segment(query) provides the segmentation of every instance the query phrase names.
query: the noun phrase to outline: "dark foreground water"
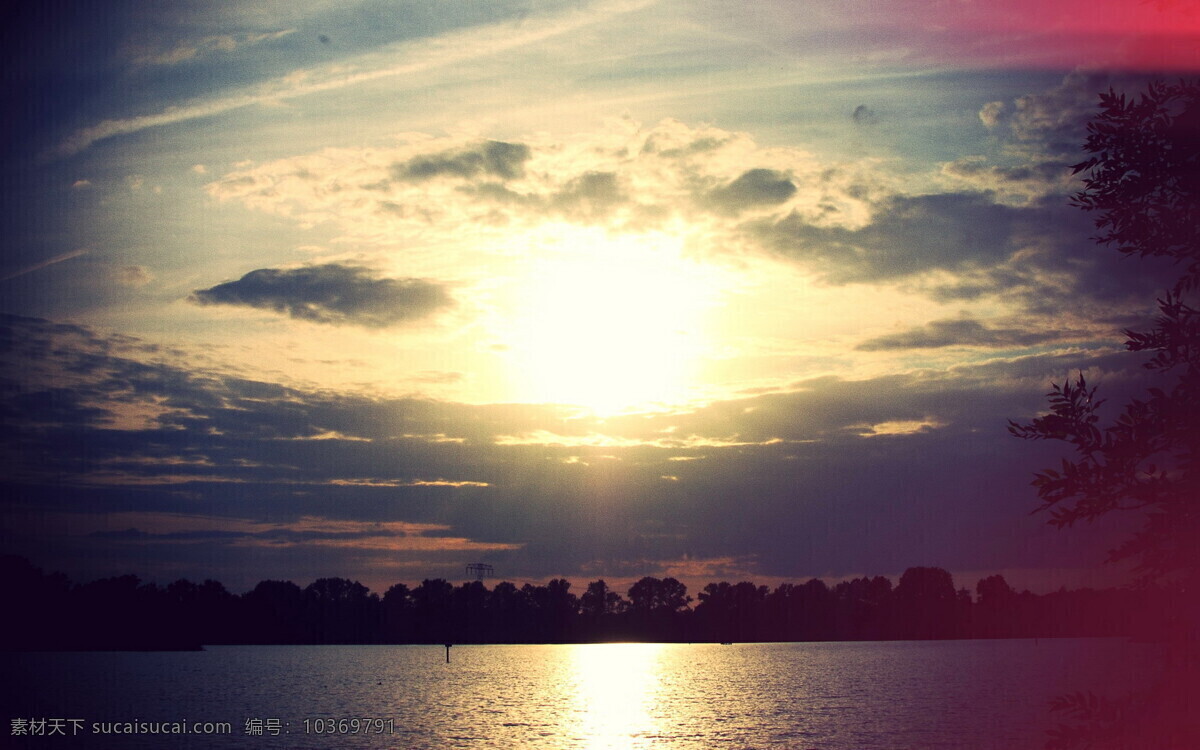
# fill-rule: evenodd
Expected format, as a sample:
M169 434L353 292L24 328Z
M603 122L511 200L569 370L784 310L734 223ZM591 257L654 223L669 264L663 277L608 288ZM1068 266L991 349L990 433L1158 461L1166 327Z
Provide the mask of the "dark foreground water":
M50 653L5 655L5 725L0 747L291 748L663 748L687 750L769 748L864 750L875 748L1040 748L1054 719L1046 710L1053 695L1076 690L1121 694L1144 682L1162 664L1159 647L1113 639L978 641L700 645L620 644L537 646L456 646L447 665L441 646L278 646L214 647L195 653ZM185 730L188 734L154 734L165 729Z

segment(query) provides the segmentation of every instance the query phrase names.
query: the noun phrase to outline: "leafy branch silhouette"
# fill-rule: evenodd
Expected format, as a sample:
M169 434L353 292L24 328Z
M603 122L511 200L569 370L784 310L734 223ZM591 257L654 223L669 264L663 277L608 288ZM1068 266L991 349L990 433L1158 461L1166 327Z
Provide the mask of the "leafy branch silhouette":
M1083 188L1070 199L1074 206L1098 213L1096 241L1131 256L1170 258L1182 269L1179 278L1159 300L1155 325L1147 331L1125 330L1127 350L1154 354L1145 364L1162 382L1128 401L1110 424L1101 426L1100 409L1105 402L1080 372L1074 382L1055 383L1047 395L1049 412L1024 424L1009 420L1008 430L1020 439L1061 441L1073 446L1074 458L1062 460L1060 467L1037 472L1032 482L1042 503L1035 511L1049 511L1049 524L1062 528L1120 510L1145 510L1145 526L1109 553L1109 561L1135 559L1141 572L1158 576L1179 572L1195 577L1199 558L1194 541L1200 531L1200 460L1200 314L1192 300L1200 284L1200 83L1181 81L1175 84L1153 83L1137 98L1110 90L1100 95L1101 110L1089 124L1085 150L1093 156L1073 166L1074 173L1084 173Z
M1049 739L1045 746L1046 750L1070 750L1074 748L1123 747L1127 745L1130 712L1134 710L1134 699L1130 697L1120 700L1104 698L1089 691L1072 693L1059 696L1051 700L1049 710L1077 723L1061 725L1047 732Z

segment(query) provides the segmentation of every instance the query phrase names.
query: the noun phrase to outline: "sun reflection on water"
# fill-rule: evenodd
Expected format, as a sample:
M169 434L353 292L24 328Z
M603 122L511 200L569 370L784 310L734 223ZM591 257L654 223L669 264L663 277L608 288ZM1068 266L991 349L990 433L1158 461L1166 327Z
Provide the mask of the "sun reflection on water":
M576 647L574 653L574 677L578 688L576 692L576 714L579 718L577 733L586 749L625 748L642 744L657 733L658 727L652 708L660 688L662 644L623 643L619 644L589 644Z

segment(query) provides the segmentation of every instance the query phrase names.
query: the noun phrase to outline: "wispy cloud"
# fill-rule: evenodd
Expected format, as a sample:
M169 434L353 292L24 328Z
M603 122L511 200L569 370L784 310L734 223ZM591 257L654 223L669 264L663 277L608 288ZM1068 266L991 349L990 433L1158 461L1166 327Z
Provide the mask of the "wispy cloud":
M23 267L0 276L0 281L10 280L62 262L88 254L91 250L83 248L56 255L48 259L29 265Z
M296 29L284 29L276 31L257 33L227 34L206 36L200 39L181 41L172 46L152 49L135 49L130 51L133 63L140 65L175 65L213 54L231 53L240 48L279 39L296 33Z
M631 12L652 4L654 0L618 0L544 19L528 19L517 25L506 23L446 35L430 40L400 43L383 53L373 53L333 64L299 70L259 85L230 94L169 107L155 113L123 118L111 118L78 130L62 141L54 152L59 157L72 156L107 138L215 115L250 106L273 103L384 79L410 76L453 64L513 50L580 29L618 14Z

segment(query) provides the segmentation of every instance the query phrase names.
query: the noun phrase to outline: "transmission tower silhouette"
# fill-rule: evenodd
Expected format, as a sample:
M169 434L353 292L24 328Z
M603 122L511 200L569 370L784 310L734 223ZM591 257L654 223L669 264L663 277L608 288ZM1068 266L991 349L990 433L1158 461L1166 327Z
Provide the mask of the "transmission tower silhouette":
M466 565L466 571L468 575L472 575L478 581L483 581L485 577L490 577L494 575L494 569L492 565L484 563L472 563Z

